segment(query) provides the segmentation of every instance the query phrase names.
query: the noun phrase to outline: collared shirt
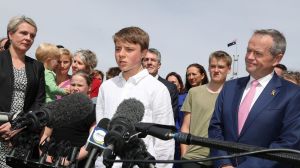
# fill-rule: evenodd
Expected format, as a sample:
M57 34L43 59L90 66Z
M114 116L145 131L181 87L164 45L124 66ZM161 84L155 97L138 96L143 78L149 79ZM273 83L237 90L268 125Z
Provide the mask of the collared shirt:
M254 104L266 86L272 78L274 74L274 72L273 72L269 74L264 77L263 77L259 79L256 80L260 83L259 84L256 88L256 90L255 95L251 104L250 109L251 109ZM242 99L240 103L241 103L243 99L244 99L246 95L249 91L251 86L251 82L255 80L251 75L250 78L250 79L247 84L243 94Z
M168 91L166 87L160 82L148 73L149 72L145 69L137 74L131 77L126 81L123 77L121 72L118 76L106 81L101 85L98 96L96 108L96 119L97 123L103 118L107 118L111 119L116 111L119 104L125 99L131 98L135 98L143 103L145 107L145 111L144 116L141 122L146 122L163 124L168 125L174 125L173 113L172 109L170 96ZM156 158L156 160L166 160L173 159L174 153L174 140L165 141L155 138L151 136L148 136L144 139L148 152ZM157 167L172 167L172 164L156 164Z

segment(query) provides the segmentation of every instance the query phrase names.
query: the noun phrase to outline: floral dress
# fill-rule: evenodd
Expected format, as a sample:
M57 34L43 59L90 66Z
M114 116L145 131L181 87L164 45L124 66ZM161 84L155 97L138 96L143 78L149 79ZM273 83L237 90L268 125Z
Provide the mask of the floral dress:
M25 96L27 84L27 79L26 74L25 67L24 67L20 69L15 69L17 68L13 67L14 77L13 93L12 100L11 108L10 112L18 114L18 113L22 112L24 106ZM6 156L9 152L11 149L9 146L9 142L5 141L2 139L0 139L0 167L3 168L10 168L10 167L6 165Z

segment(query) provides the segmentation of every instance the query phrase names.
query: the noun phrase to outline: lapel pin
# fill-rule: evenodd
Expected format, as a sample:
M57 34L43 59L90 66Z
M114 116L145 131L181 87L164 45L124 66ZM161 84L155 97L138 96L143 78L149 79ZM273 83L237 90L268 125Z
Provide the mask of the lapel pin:
M275 90L272 90L271 95L274 96L275 96L276 92Z

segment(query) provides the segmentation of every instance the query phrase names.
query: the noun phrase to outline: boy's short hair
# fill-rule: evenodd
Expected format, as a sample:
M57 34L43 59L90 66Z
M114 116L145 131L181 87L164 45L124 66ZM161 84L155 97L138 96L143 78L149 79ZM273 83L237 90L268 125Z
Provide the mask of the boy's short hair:
M48 43L41 43L38 47L35 54L36 55L36 59L41 62L44 63L48 58L53 59L60 59L60 54L59 50L56 46L56 45Z
M210 54L209 59L209 65L210 63L212 58L216 58L218 60L223 60L225 61L227 66L230 67L231 67L232 62L232 58L231 57L227 52L220 50L218 51L216 51Z
M142 51L149 48L149 36L145 31L138 27L127 27L118 31L113 37L114 43L121 41L122 42L127 42L135 44L139 44L141 47L141 49Z

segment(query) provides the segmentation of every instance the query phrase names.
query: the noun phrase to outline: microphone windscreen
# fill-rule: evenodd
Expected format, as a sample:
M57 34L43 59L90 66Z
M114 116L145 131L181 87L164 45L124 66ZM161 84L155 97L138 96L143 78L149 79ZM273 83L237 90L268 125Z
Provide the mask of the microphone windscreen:
M117 108L116 112L113 117L112 120L112 121L117 119L120 118L126 119L132 124L134 124L141 121L144 115L145 110L144 106L142 102L134 98L131 98L123 100Z
M107 130L108 126L108 125L110 121L108 118L103 118L98 122L97 127Z
M75 93L64 97L61 99L50 102L44 105L41 109L43 111L47 111L49 114L49 118L50 118L47 124L47 126L51 127L52 128L58 128L64 125L82 120L83 119L93 112L94 108L94 106L92 102L88 96L82 93Z

